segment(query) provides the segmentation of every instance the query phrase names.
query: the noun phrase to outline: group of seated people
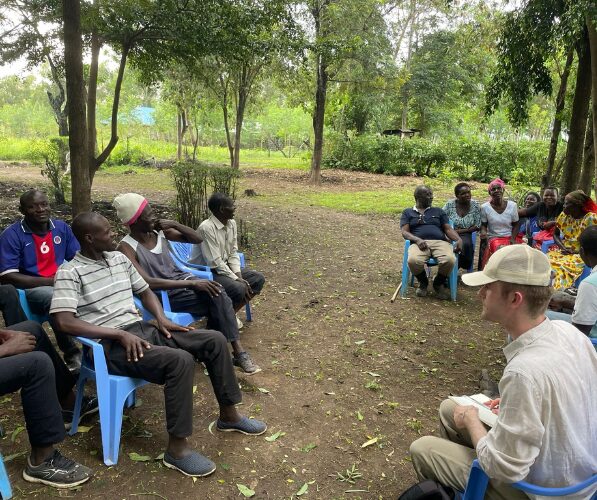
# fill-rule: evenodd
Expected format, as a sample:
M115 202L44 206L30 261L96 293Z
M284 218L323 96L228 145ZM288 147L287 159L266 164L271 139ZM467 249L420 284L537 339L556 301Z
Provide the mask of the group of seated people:
M0 303L6 327L0 330L0 395L20 391L31 451L23 475L25 480L63 488L73 488L86 481L93 475L90 469L63 456L53 447L63 440L73 418L75 374L81 363L81 350L74 341L75 335L101 341L110 374L139 378L164 386L165 409L168 440L162 464L189 476L206 476L215 471L215 464L191 448L187 440L192 433L193 413L193 382L196 361L205 364L219 407L218 430L253 435L263 434L267 427L264 422L241 415L236 408L242 398L233 366L239 367L247 376L261 371L240 343L237 311L262 290L265 280L261 273L241 268L236 239L235 207L232 198L216 192L209 200L210 217L196 230L170 220L156 219L146 199L135 193L120 195L114 200L117 216L129 229L129 233L117 246L113 229L106 218L95 212L81 213L73 219L72 226L50 217L50 204L44 192L31 190L21 195L19 207L24 219L8 227L0 236ZM192 261L210 267L215 281L199 279L176 268L168 249L168 241L181 241L198 246ZM167 290L172 310L207 317L207 329L194 329L177 325L168 319L156 294L156 290ZM49 320L65 360L57 353L41 325L25 318L16 288L24 289L31 312ZM142 321L133 301L135 294L155 319L155 324ZM97 398L84 397L81 418L98 411Z
M454 253L458 254L458 267L467 270L473 267L474 253L473 234L478 233L480 242L478 269L482 269L492 254L498 249L511 244L525 243L538 249L546 242L551 242L547 253L553 272L553 286L557 291L572 288L583 273L586 265L581 256L579 238L584 229L597 224L597 204L580 189L567 194L562 202L558 201L558 188L549 187L544 190L542 200L538 193L530 192L525 196L524 207L519 208L516 202L505 198L505 183L500 179L494 179L488 186L489 200L481 205L471 198L471 186L464 182L456 185L454 190L455 198L446 202L442 209L432 206L433 192L429 186L418 186L414 191L415 207L403 210L400 224L403 237L411 242L408 255L408 267L419 282L417 296L427 296L428 278L423 265L432 256L438 261L438 271L433 286L437 296L444 299L450 297L445 288L446 278L452 270L455 262Z

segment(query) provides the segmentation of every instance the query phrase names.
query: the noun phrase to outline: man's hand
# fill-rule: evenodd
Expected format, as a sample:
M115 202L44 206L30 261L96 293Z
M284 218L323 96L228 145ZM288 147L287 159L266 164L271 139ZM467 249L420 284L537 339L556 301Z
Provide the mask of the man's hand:
M202 279L197 280L188 280L189 286L200 292L204 292L208 293L211 297L215 297L220 295L224 289L218 282Z
M36 345L36 337L27 332L4 330L3 329L1 338L2 342L0 349L1 354L2 352L2 357L7 357L30 352L34 350Z
M416 244L421 251L428 249L428 246L425 240L421 239L420 240L416 242Z
M473 406L463 406L457 405L454 410L454 418L455 426L459 429L463 429L467 428L467 424L471 422L480 421L478 414L478 409Z
M143 357L143 349L151 349L151 344L144 340L132 334L122 330L119 340L118 338L119 343L123 346L126 351L127 357L127 361L131 362L132 361L136 362Z
M484 405L488 407L495 415L499 414L499 407L501 399L502 398L498 398L491 400L484 403Z
M241 278L240 277L238 281L245 285L245 292L244 297L247 302L251 300L254 295L252 288L249 283L245 280Z
M161 230L175 229L179 226L177 222L173 220L164 219L160 219L156 221L155 225L156 229Z
M462 251L463 243L461 239L458 239L456 242L454 252L457 253L461 253Z
M163 320L159 320L157 326L159 331L167 338L171 338L171 331L187 332L192 330L191 328L180 325L173 322L166 318L161 319Z

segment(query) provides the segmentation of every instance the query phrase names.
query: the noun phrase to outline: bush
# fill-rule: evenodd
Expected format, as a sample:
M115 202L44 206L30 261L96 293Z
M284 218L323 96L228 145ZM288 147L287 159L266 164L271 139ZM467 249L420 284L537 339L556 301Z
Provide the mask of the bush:
M235 199L237 183L240 174L238 170L228 167L224 167L196 161L197 162L177 162L172 166L171 173L176 189L176 207L178 220L183 224L195 228L208 216L207 202L208 198L208 187L210 192L222 192Z
M331 136L327 144L324 159L324 167L399 175L413 174L418 176L469 179L486 182L499 175L506 181L512 179L521 184L538 184L544 171L548 148L548 143L540 141L499 141L475 138L446 139L436 142L423 138L401 139L395 136L364 135L352 137L344 136Z

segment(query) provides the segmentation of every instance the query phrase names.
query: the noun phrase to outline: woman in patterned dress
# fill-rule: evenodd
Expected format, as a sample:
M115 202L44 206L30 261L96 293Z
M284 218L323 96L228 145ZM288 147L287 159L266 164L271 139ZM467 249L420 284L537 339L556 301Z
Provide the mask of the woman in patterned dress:
M451 222L453 222L455 231L458 233L463 243L463 248L458 260L459 268L467 270L471 266L474 256L474 248L472 240L472 236L474 232L479 230L481 225L481 213L479 204L475 201L471 199L471 189L469 184L462 182L456 185L454 189L456 198L448 201L443 208Z
M547 255L555 275L553 283L554 288L561 289L572 287L584 269L584 264L579 254L580 246L577 238L586 227L597 224L597 204L581 190L570 192L564 199L563 212L557 217L554 238L557 248L549 251Z

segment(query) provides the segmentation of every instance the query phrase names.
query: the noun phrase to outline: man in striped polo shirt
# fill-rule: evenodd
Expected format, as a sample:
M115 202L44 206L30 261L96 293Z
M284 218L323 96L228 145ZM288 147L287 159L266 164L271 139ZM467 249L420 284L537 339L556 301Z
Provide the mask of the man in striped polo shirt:
M107 219L93 211L77 215L71 226L82 248L70 262L63 264L56 273L54 293L50 312L61 330L69 334L100 340L103 345L109 372L113 374L141 378L164 386L166 421L169 439L163 461L164 465L190 476L207 476L217 468L214 463L190 448L187 439L192 433L193 383L196 361L205 362L221 412L216 427L222 431L235 431L251 435L263 434L267 427L264 422L240 416L235 406L242 399L224 334L213 330L194 330L174 324L167 319L157 298L126 256L114 250L116 246L113 232ZM133 293L139 296L143 303L156 319L157 326L141 321L133 303Z

